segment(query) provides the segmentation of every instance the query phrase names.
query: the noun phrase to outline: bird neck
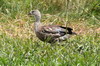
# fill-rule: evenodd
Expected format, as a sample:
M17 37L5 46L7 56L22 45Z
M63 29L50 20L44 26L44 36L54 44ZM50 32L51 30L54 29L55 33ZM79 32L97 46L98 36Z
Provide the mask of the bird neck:
M34 28L35 32L39 32L39 30L40 30L42 25L41 22L35 22L34 24Z
M35 22L40 22L41 16L39 16L35 15Z
M38 32L40 30L41 26L42 25L40 21L41 17L37 16L35 16L36 22L35 20L34 27L35 32Z
M40 29L42 25L40 21L41 17L41 15L37 16L39 15L34 15L35 19L34 28L35 32L38 32Z

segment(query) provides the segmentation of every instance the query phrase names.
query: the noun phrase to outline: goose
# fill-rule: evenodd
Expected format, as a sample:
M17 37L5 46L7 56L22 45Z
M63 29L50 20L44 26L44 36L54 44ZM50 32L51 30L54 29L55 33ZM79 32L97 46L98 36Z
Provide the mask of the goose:
M41 14L39 10L34 10L30 11L28 15L33 16L35 17L34 28L35 33L38 38L42 41L47 41L45 42L51 43L60 42L65 40L71 37L69 36L71 35L76 35L76 33L71 31L73 30L73 29L69 27L65 27L57 25L43 25L40 20L41 20Z

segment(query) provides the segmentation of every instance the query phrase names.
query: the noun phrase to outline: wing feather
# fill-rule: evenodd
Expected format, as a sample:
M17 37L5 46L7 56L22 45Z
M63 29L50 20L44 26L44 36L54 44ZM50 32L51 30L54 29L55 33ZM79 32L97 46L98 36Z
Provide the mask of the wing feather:
M54 26L48 25L50 26L43 26L41 30L42 30L43 33L47 35L59 37L65 35L66 33L66 27L58 26Z

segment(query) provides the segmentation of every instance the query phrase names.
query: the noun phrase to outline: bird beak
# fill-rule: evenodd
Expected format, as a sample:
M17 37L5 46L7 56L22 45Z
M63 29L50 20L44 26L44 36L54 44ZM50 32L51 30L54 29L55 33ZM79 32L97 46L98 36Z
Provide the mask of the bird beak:
M32 14L30 13L27 14L29 15L27 16L32 17Z
M28 13L28 15L31 15L31 13Z

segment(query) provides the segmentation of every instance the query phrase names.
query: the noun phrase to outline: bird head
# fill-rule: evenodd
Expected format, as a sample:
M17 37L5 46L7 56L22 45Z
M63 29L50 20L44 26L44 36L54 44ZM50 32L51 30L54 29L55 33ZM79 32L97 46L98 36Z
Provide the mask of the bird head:
M28 15L30 16L34 16L36 20L36 22L40 22L41 16L41 14L39 10L33 10L31 11L30 11Z
M28 15L34 16L33 15L36 17L41 17L41 14L39 10L34 10L30 11Z

